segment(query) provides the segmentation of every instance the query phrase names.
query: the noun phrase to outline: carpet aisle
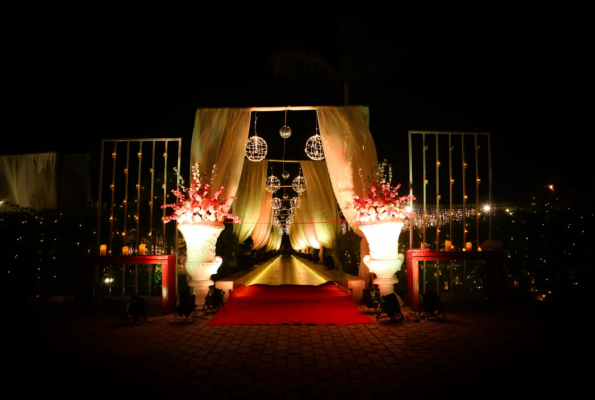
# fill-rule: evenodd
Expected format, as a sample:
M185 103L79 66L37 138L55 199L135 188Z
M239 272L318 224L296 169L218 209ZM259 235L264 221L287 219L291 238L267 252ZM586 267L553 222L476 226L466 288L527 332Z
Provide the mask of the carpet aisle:
M326 279L294 257L286 258L280 257L258 276L243 286L233 291L224 306L220 308L208 325L324 325L367 324L376 322L360 310L354 302L351 294L333 282Z

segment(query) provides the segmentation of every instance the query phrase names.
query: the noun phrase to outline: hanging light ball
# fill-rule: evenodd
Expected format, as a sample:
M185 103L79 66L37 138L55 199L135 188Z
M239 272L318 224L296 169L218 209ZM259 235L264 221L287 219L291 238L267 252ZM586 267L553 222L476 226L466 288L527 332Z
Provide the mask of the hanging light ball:
M290 137L292 133L292 131L290 127L285 125L280 128L279 131L280 136L284 139L286 139Z
M324 160L324 152L322 144L321 136L317 134L308 139L305 150L306 153L309 158L316 161Z
M268 192L273 193L275 193L279 188L281 184L280 180L279 180L276 176L272 175L268 177L267 178L265 182L265 188Z
M283 179L288 179L290 175L291 174L287 171L283 171L282 174Z
M251 161L259 162L264 159L266 155L268 150L266 141L262 137L256 136L249 137L246 143L246 157Z
M293 180L292 184L293 188L298 194L302 194L306 189L306 182L303 176L299 175Z
M281 207L282 203L281 199L277 197L273 197L272 200L271 204L271 208L274 210L279 210Z
M283 199L286 200L287 200L289 196L287 195L289 194L285 193L283 195Z

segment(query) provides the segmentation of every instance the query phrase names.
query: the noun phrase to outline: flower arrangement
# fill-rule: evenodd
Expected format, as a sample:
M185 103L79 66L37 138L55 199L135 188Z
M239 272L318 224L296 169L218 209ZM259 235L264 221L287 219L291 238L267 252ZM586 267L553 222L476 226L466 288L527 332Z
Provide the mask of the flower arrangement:
M348 206L347 209L355 209L356 213L353 221L358 221L362 223L376 221L387 220L391 218L399 218L403 219L414 216L416 212L404 210L403 205L410 204L415 198L412 194L398 197L398 190L402 184L391 186L392 176L392 167L385 161L380 163L376 167L372 169L372 177L367 177L364 181L364 188L369 196L361 198L357 195L353 193L353 204ZM360 178L363 178L360 168ZM388 167L388 180L386 171Z
M206 174L200 171L198 162L191 167L193 178L189 188L184 186L184 180L176 167L173 167L180 183L180 189L173 189L172 193L177 197L178 201L173 204L163 204L161 208L171 208L174 210L173 214L164 218L165 224L175 219L179 223L194 223L208 221L213 221L222 222L230 218L235 223L241 223L240 218L228 212L231 206L226 203L236 198L234 195L224 199L219 199L224 189L222 185L211 198L211 189L213 180L216 176L216 166L214 164L210 180Z

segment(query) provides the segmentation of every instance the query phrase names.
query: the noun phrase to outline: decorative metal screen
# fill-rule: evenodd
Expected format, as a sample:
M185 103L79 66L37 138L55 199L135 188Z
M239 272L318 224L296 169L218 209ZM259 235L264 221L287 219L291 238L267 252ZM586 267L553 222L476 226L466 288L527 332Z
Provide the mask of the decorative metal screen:
M174 171L174 167L179 170L181 166L181 138L168 139L102 139L101 152L99 166L97 233L97 255L100 255L100 245L104 243L106 255L122 255L123 247L127 246L130 255L137 255L143 252L154 255L168 254L175 250L177 256L177 232L175 224L165 224L163 220L166 210L161 208L162 204L173 202L171 190L178 188L177 176Z
M461 249L467 242L467 217L472 213L476 218L476 247L485 239L491 238L491 212L488 212L489 227L486 232L480 232L479 223L480 215L487 208L492 210L492 170L490 133L480 132L409 131L409 190L416 198L413 205L416 216L410 220L410 248L413 248L413 227L422 228L423 242L426 242L426 228L431 227L436 229L436 251L441 246L441 226L448 222L450 227L449 238L453 238L453 221L462 219L462 243L457 244Z

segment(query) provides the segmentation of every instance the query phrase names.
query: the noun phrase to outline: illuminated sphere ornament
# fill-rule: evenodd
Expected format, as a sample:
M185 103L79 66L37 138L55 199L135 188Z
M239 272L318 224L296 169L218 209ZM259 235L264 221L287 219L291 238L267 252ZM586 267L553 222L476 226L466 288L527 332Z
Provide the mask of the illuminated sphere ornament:
M268 192L273 193L275 193L279 188L281 184L280 180L276 177L276 176L272 175L268 177L267 178L265 184L265 188Z
M279 131L280 136L284 139L288 139L291 136L292 132L291 128L288 126L282 126Z
M321 136L317 134L309 138L306 144L305 152L310 159L317 161L324 160L324 153L322 143Z
M286 193L283 194L283 199L286 200L289 198L288 194Z
M272 200L271 204L271 208L274 210L279 210L281 207L282 203L281 199L277 197L273 197Z
M302 194L306 189L306 182L303 176L299 175L292 181L293 188L298 194Z
M251 161L259 162L265 158L268 150L266 141L260 137L256 136L249 137L246 144L246 157Z
M282 175L283 179L288 179L290 175L291 174L287 171L283 171Z

